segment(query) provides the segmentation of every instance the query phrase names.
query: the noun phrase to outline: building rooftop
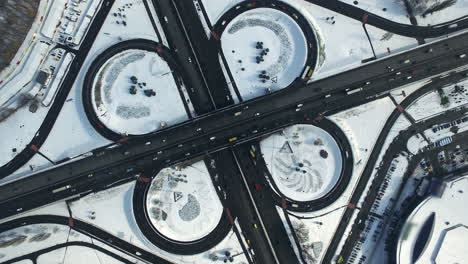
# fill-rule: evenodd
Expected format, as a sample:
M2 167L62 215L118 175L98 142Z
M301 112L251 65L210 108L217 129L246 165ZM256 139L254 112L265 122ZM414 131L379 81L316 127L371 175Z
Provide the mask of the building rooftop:
M410 263L420 264L421 263L463 263L462 259L468 259L468 252L464 250L464 246L468 241L468 212L464 210L466 202L468 198L468 174L449 182L445 183L446 187L439 199L437 196L430 196L419 205L412 213L409 217L402 230L398 244L397 253L397 263L403 264Z

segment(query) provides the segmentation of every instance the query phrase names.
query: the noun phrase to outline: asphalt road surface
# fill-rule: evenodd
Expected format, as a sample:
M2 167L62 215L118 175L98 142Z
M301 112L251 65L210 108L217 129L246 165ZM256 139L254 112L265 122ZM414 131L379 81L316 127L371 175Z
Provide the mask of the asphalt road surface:
M306 1L320 6L357 20L362 22L365 16L368 24L399 35L416 38L431 38L438 37L464 29L468 28L468 20L467 16L440 24L429 26L418 26L398 23L371 13L356 6L337 0L304 0Z
M234 103L227 84L227 81L223 72L218 56L217 47L209 39L198 14L197 9L193 1L180 1L174 0L174 8L180 15L180 19L183 26L187 31L188 36L194 48L196 57L205 78L209 90L216 108L220 108L225 107ZM203 112L198 112L198 114L204 114L210 111L205 111ZM203 97L203 94L198 95Z
M357 204L363 194L365 189L374 169L380 153L381 152L388 135L392 127L397 120L403 113L397 109L395 109L387 120L379 136L361 177L349 202L351 204ZM335 233L323 259L324 263L329 263L337 253L337 247L339 243L343 238L346 228L349 224L355 209L353 208L347 208L341 218L340 223ZM466 77L465 74L455 74L449 77L441 79L436 79L431 83L420 89L406 98L400 104L403 109L407 107L420 97L429 91L433 90L448 84L455 83ZM386 160L385 165L389 165L390 160ZM345 247L345 251L349 252Z
M217 245L223 240L224 240L232 228L232 224L229 221L225 212L223 213L219 222L213 231L202 238L193 241L183 242L168 238L158 231L155 226L151 223L149 212L147 206L147 194L151 185L151 180L157 175L151 175L162 168L156 168L150 172L145 181L140 180L136 183L133 194L133 211L136 223L141 231L148 240L159 248L160 248L168 252L180 255L193 255L205 252Z
M225 205L233 218L237 217L239 224L244 235L250 242L248 243L255 254L253 258L255 263L283 263L278 261L277 254L271 245L269 237L270 233L264 230L258 211L254 202L251 198L242 177L241 172L236 164L234 153L230 151L221 151L209 155L214 161L217 168L216 172L219 176L220 180L223 184L222 188L226 193L227 198L225 201Z
M80 220L61 216L47 215L36 215L32 216L22 217L0 224L0 233L20 227L36 224L50 224L67 225L74 230L90 237L110 247L142 261L146 263L163 264L172 264L170 262L145 250L135 246L95 226Z
M163 28L171 49L175 51L175 54L180 65L184 68L184 72L187 73L185 82L187 86L187 90L197 113L206 113L215 109L215 103L208 87L208 84L200 63L196 56L196 52L189 38L187 29L184 25L177 7L173 0L154 0L152 1Z
M157 162L167 165L210 152L222 149L276 130L290 123L286 118L281 124L276 120L280 113L300 114L312 117L349 103L365 100L387 92L395 86L398 87L410 81L403 77L399 80L388 82L386 78L394 77L395 73L384 73L384 77L371 80L371 84L366 86L361 93L348 95L344 92L349 86L344 79L355 79L362 75L376 74L372 71L384 71L389 62L384 60L315 82L302 88L290 89L275 94L223 109L197 119L177 125L147 138L130 140L110 149L103 148L93 151L92 156L71 162L12 183L0 186L0 206L5 209L0 214L4 216L32 208L48 200L77 194L87 185L93 187L89 190L113 186L113 182L131 178L126 171L133 167L143 167ZM456 51L444 42L432 44L440 49L438 53L447 52L451 55L443 55L443 61L439 56L426 62L412 65L399 65L404 68L415 67L419 73L410 80L425 78L439 72L443 72L466 63L454 55L460 53L461 40L468 37L468 33L447 41L457 46ZM426 54L427 46L397 56L390 60L400 64L401 59L407 57L432 56L438 49ZM313 92L317 87L336 90L329 98L323 99L323 93ZM51 193L54 189L68 185L72 186L65 192ZM293 103L289 102L290 98L303 95ZM434 69L435 59L440 66ZM376 87L372 83L384 82ZM233 137L238 140L229 142ZM32 197L44 197L38 200ZM281 103L287 101L286 106ZM298 107L299 103L304 105Z
M11 264L20 263L21 261L25 261L29 260L33 263L37 263L37 259L42 255L48 254L48 253L62 248L71 247L79 247L83 248L83 247L95 250L125 264L134 264L134 262L127 259L113 252L98 246L94 244L85 242L77 241L71 241L73 242L68 242L56 245L36 251L19 257L13 258L9 260L0 263L1 264Z
M0 178L4 178L18 169L29 161L36 153L35 148L40 148L47 138L54 125L56 120L69 93L93 44L115 0L104 0L101 6L98 10L81 45L77 51L76 51L65 46L60 46L70 52L74 53L75 57L57 93L53 103L43 122L32 140L27 144L25 148L8 163L0 167Z

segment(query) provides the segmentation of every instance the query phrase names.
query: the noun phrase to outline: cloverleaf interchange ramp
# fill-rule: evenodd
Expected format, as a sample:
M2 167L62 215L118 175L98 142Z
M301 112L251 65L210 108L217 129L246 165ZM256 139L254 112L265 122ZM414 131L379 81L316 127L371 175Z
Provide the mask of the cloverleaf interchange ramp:
M134 180L141 175L131 172L166 167L180 161L215 152L223 149L236 147L290 125L298 123L304 119L310 119L340 108L338 105L349 107L381 96L394 88L439 74L449 72L465 65L465 61L457 57L468 50L463 44L468 37L463 34L458 36L375 62L356 69L308 84L299 78L288 88L264 97L220 109L214 112L204 111L200 117L191 120L157 132L142 136L115 137L116 144L96 149L79 159L70 161L52 169L40 172L32 177L1 186L0 204L4 209L0 217L10 216L20 211L25 211L55 201L106 189L124 182ZM394 79L394 73L388 72L387 66L403 73L401 78ZM351 96L346 94L347 89L362 89L361 93ZM408 71L415 69L417 73L410 80L405 78ZM28 154L22 157L26 160L36 153L28 149ZM49 132L45 130L37 133L46 138ZM55 192L64 186L70 186L65 191ZM429 47L434 51L430 53L426 52ZM409 59L411 64L402 63ZM48 121L53 125L55 118ZM62 107L58 101L57 108ZM15 166L23 165L17 162Z
M340 1L336 0L307 0L307 1L350 17L357 20L361 21L364 15L368 16L367 23L376 27L398 34L406 36L419 38L424 37L439 37L443 35L461 30L468 27L467 19L463 18L445 23L440 25L428 26L416 26L398 23L392 21ZM59 95L52 106L55 110L50 112L36 135L23 151L8 163L0 167L0 177L4 178L25 164L37 153L30 148L32 146L40 147L44 142L51 130L65 99L61 100L62 96L65 98L71 88L74 79L82 64L75 60L74 71L70 71L69 75L60 90ZM108 0L103 2L96 19L94 19L86 38L81 46L79 53L85 57L103 22L114 2L113 0ZM265 3L270 1L261 1ZM63 48L70 49L64 46Z
M359 87L368 80L372 81L371 85L366 86L364 90L373 92L377 95L409 83L452 70L465 65L464 61L457 58L457 55L468 51L464 44L468 38L466 33L444 40L440 41L369 64L301 87L290 87L272 94L236 105L227 107L144 137L131 138L116 147L109 149L104 148L93 151L95 155L65 164L24 179L1 186L0 199L2 206L12 199L19 198L33 192L60 186L71 180L76 180L91 173L108 170L115 166L121 166L125 161L134 164L144 164L143 157L152 162L154 158L167 164L173 163L178 160L170 157L176 153L180 156L179 161L186 157L186 152L195 155L222 148L228 145L227 139L232 136L251 133L242 128L249 120L251 124L258 120L272 118L274 113L279 113L287 109L295 110L298 104L304 104L303 109L318 105L321 109L317 114L327 111L327 101L333 101L340 96L332 96L326 100L322 98L328 94L345 96L345 89ZM387 81L395 74L387 72L386 68L389 64L397 71L405 72L412 68L418 70L411 80L399 79L391 82ZM400 63L410 57L415 64L409 65ZM433 48L433 53L425 53L428 48ZM202 133L194 131L198 128L202 128ZM434 64L439 66L434 70ZM16 207L22 207L20 202ZM218 139L210 140L213 136ZM235 116L238 111L241 115ZM351 85L350 80L355 81ZM147 141L152 144L146 145Z

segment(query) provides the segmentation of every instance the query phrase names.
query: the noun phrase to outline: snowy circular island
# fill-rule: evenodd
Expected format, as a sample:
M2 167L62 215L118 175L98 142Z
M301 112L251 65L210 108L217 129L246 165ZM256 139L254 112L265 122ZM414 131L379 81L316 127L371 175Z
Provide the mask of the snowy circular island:
M308 43L302 29L294 19L286 13L272 8L261 7L253 9L242 13L229 22L221 36L221 47L242 99L247 100L289 86L296 78L300 77L306 65L308 48Z
M310 125L295 125L284 129L282 132L271 135L260 142L261 149L266 165L277 188L284 196L292 200L303 202L315 200L319 199L329 193L338 182L342 171L342 161L341 150L334 138L324 130L318 127Z
M137 49L128 49L112 56L100 68L93 81L91 96L92 107L99 121L109 129L118 134L127 135L140 135L149 133L166 126L184 121L187 117L182 100L179 95L178 88L171 69L166 61L155 52Z
M223 213L223 208L212 182L208 171L203 161L200 161L185 167L172 167L161 170L152 182L147 195L146 202L146 206L151 223L156 230L158 232L166 238L180 242L192 242L200 239L206 236L215 229L219 222Z

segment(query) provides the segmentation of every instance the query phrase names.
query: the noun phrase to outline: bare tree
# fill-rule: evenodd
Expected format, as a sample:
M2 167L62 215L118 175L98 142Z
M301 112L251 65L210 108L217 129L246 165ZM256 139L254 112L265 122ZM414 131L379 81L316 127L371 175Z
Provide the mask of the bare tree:
M398 2L403 5L405 5L405 7L407 3L412 10L414 15L420 15L424 17L425 16L429 14L433 14L435 12L440 11L455 4L458 0L395 0Z

